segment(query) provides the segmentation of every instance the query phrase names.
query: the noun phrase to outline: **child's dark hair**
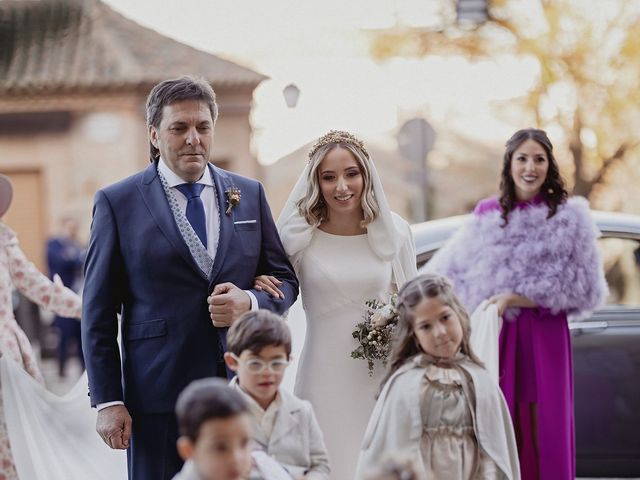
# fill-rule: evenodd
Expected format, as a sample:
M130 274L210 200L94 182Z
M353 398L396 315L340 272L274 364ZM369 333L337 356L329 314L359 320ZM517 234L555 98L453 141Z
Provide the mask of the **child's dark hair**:
M396 306L398 313L398 323L395 330L391 354L390 367L388 372L381 384L382 385L410 358L422 352L413 332L413 312L416 306L426 299L436 298L452 309L460 320L462 331L461 352L478 365L483 366L483 364L471 349L470 342L470 322L468 313L453 291L453 287L449 280L442 276L432 273L427 273L418 276L406 283L399 291Z
M241 394L230 387L225 380L218 378L204 378L192 382L182 391L177 400L175 409L179 433L194 442L197 440L201 426L208 420L224 419L248 412L248 407Z
M247 312L238 319L229 329L227 333L227 350L232 353L239 356L243 351L248 350L255 354L259 354L262 349L268 346L284 346L288 358L291 352L291 334L289 328L284 320L279 316L265 309L258 309L260 310Z

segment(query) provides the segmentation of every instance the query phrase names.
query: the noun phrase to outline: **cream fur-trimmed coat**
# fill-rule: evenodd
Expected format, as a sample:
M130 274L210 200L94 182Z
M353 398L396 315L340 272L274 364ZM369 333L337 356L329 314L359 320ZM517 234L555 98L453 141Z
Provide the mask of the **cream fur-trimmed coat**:
M424 465L420 447L423 425L420 408L420 395L425 369L420 363L421 354L410 359L389 378L381 392L371 416L364 438L357 467L356 480L360 480L364 472L378 461L384 452L401 452L410 455L417 460L418 469ZM471 377L476 401L475 410L472 414L474 419L474 428L479 447L496 465L506 480L516 480L520 478L519 464L516 441L509 413L503 396L498 386L490 377L485 369L466 359L460 365Z
M473 311L484 300L500 293L515 293L530 299L540 306L548 308L554 313L565 312L581 319L604 302L607 291L601 258L596 246L596 240L600 234L590 214L588 203L583 197L573 197L559 206L554 216L547 218L549 210L544 202L514 210L508 215L509 223L505 226L499 209L474 214L433 257L421 270L437 272L453 280L455 290L469 311Z

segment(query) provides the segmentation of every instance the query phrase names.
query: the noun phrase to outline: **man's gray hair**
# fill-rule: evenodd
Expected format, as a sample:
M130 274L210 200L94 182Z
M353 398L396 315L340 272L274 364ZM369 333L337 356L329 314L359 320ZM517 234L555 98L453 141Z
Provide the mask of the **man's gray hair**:
M187 100L194 100L204 102L209 108L214 126L218 116L218 109L215 92L211 86L205 79L186 76L163 81L153 87L147 99L146 106L146 113L147 127L152 127L159 128L162 118L163 108L176 102ZM159 156L159 150L150 143L150 149L151 161L155 161Z

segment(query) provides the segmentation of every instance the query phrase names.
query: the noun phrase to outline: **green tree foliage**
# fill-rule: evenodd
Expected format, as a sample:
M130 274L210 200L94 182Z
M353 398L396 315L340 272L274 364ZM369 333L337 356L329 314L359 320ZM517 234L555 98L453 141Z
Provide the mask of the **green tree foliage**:
M514 55L533 59L538 68L531 71L536 80L521 106L528 112L539 128L561 128L573 161L572 181L573 193L589 197L606 184L608 174L616 169L634 167L634 158L640 151L638 139L640 134L640 0L489 0L487 22L470 28L456 22L455 0L440 0L439 24L428 28L404 27L399 25L391 29L372 33L371 54L380 60L397 56L416 56L460 54L472 59L485 59L503 55Z

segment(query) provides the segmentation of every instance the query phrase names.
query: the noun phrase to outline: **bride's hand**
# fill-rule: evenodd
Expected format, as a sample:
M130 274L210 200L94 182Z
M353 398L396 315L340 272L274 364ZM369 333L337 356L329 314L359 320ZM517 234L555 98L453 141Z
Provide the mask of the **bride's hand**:
M501 317L506 309L510 306L509 303L510 303L511 295L512 294L505 293L499 294L493 296L487 300L487 306L491 304L495 304L497 308L498 314Z
M284 299L284 294L278 287L283 283L275 277L268 275L261 275L254 278L254 289L260 291L264 291L270 294L274 297Z
M516 307L533 308L537 306L533 301L526 297L513 293L500 293L488 299L487 304L496 304L499 316L502 316L507 308Z

